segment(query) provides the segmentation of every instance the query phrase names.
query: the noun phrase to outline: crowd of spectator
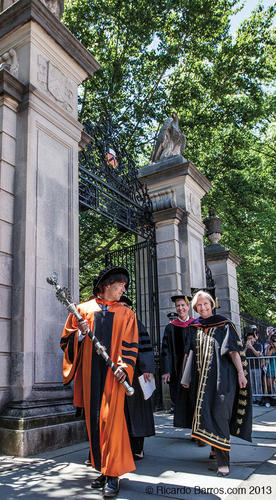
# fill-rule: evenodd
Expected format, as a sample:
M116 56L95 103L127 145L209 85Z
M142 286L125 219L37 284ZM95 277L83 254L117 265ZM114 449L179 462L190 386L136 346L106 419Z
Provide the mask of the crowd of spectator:
M253 403L267 406L276 403L276 389L275 382L276 360L276 328L272 327L268 327L266 331L266 338L264 343L261 342L258 330L256 325L252 325L250 331L246 333L244 349L248 360L253 399Z

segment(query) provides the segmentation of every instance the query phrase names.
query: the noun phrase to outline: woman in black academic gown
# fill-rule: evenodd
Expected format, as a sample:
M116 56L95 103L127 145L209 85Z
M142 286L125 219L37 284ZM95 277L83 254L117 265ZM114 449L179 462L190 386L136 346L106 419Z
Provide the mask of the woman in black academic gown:
M201 316L190 324L190 332L185 349L185 354L191 357L191 367L190 382L183 385L190 388L190 405L183 409L187 414L187 427L192 427L192 437L202 441L213 446L209 457L217 459L217 476L228 476L229 469L230 434L237 436L251 442L252 416L251 393L248 381L248 375L247 362L242 351L242 343L233 323L228 319L220 315L212 315L215 304L214 299L207 293L201 290L197 292L192 301L192 307Z

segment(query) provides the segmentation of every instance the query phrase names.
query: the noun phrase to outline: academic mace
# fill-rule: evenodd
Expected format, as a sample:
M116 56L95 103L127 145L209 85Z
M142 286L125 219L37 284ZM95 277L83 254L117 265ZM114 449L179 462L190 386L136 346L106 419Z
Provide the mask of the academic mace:
M62 288L57 282L57 278L55 274L53 277L46 278L47 282L51 285L55 286L56 290L56 296L59 301L67 307L68 311L74 315L80 323L84 321L83 317L81 315L78 311L75 304L72 301L71 295L69 290L65 287ZM86 332L93 342L95 348L98 355L102 357L108 366L115 372L117 368L106 351L106 347L99 341L93 332L90 329ZM129 396L134 395L134 388L128 384L126 380L123 382L121 382Z

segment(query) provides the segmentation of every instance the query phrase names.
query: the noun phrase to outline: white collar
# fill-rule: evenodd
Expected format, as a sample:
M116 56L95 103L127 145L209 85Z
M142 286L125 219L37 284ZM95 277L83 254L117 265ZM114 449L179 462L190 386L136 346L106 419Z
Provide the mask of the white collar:
M180 321L185 322L189 320L189 316L187 316L185 320L182 320L179 316L178 318Z

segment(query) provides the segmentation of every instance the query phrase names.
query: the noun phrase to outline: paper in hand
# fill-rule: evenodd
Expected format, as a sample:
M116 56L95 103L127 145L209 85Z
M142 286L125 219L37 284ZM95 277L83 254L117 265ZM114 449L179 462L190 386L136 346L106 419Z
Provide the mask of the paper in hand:
M145 400L149 399L152 395L154 391L156 388L155 379L153 374L150 374L150 380L146 382L143 375L139 376L138 378L144 397Z
M192 370L193 352L191 349L187 358L185 368L182 376L181 383L183 385L189 386L191 381Z

